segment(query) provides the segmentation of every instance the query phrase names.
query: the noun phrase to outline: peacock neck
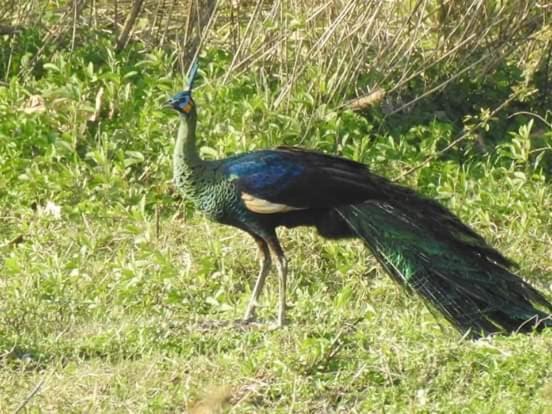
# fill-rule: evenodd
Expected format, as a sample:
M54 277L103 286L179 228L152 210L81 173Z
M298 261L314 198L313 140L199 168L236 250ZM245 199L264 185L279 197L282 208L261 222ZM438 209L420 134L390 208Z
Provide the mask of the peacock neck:
M178 131L173 157L176 174L176 168L181 169L186 166L191 167L202 163L197 150L195 134L196 130L197 114L194 106L189 114L180 116L180 125Z

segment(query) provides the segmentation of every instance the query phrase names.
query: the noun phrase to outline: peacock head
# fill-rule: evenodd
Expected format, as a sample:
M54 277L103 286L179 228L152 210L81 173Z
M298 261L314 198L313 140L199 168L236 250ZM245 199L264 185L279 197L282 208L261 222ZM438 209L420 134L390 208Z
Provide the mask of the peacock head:
M167 102L167 106L186 116L192 113L196 113L193 111L195 104L191 96L192 92L193 84L197 71L198 66L197 64L197 60L195 60L192 65L188 74L188 88L185 90L175 95Z
M194 102L191 96L191 90L187 90L179 93L174 96L167 102L167 106L175 110L181 114L186 115L190 114L194 105Z

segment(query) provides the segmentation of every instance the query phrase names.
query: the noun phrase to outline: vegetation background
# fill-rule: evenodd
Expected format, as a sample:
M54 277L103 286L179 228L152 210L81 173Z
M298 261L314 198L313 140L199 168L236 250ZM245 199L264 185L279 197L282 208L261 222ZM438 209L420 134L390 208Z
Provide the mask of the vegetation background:
M552 413L552 332L468 341L391 283L360 243L323 241L308 229L285 231L282 236L291 264L289 327L274 332L259 326L245 331L233 328L203 329L202 321L238 319L244 310L257 269L254 243L238 231L209 223L175 192L171 183L171 154L177 119L160 108L165 99L184 85L186 68L196 54L200 58L200 77L195 97L199 107L201 151L208 158L283 144L300 145L362 161L376 171L442 201L520 266L520 273L551 297L552 291L552 5L535 0L352 0L263 0L241 1L113 0L2 0L0 16L0 412L69 412L314 413L335 412ZM274 318L275 286L271 278L260 315L264 321Z

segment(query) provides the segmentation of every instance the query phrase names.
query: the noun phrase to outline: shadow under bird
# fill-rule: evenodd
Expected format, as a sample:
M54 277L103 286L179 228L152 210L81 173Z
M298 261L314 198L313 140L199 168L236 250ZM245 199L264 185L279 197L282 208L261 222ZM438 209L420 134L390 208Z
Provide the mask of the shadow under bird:
M314 226L320 235L328 239L360 238L385 270L396 282L421 296L428 305L436 309L461 332L473 338L499 332L526 332L552 325L552 304L538 291L513 272L513 263L492 247L478 234L447 209L437 202L370 172L365 165L346 159L295 147L283 147L246 153L219 160L201 160L196 147L197 110L191 94L197 67L194 63L190 72L188 89L175 95L167 104L180 114L180 124L174 150L173 166L175 184L198 208L214 221L236 227L250 234L257 244L261 254L261 268L245 313L244 322L255 320L255 308L271 266L271 255L275 260L279 283L279 301L277 325L282 326L285 321L288 264L275 231L277 227Z

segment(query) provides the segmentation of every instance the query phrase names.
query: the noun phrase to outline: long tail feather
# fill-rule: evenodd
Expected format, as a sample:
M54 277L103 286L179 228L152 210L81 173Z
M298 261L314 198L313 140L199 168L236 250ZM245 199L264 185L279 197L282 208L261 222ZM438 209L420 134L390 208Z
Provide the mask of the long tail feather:
M366 244L386 271L394 280L418 293L425 301L444 315L456 328L472 337L478 337L498 332L527 332L537 327L552 326L552 320L545 310L552 313L552 306L542 294L511 271L513 264L449 211L436 202L421 197L410 190L390 184L390 190L401 193L401 202L382 202L372 201L336 208L336 210L352 229ZM544 309L540 311L535 305Z

